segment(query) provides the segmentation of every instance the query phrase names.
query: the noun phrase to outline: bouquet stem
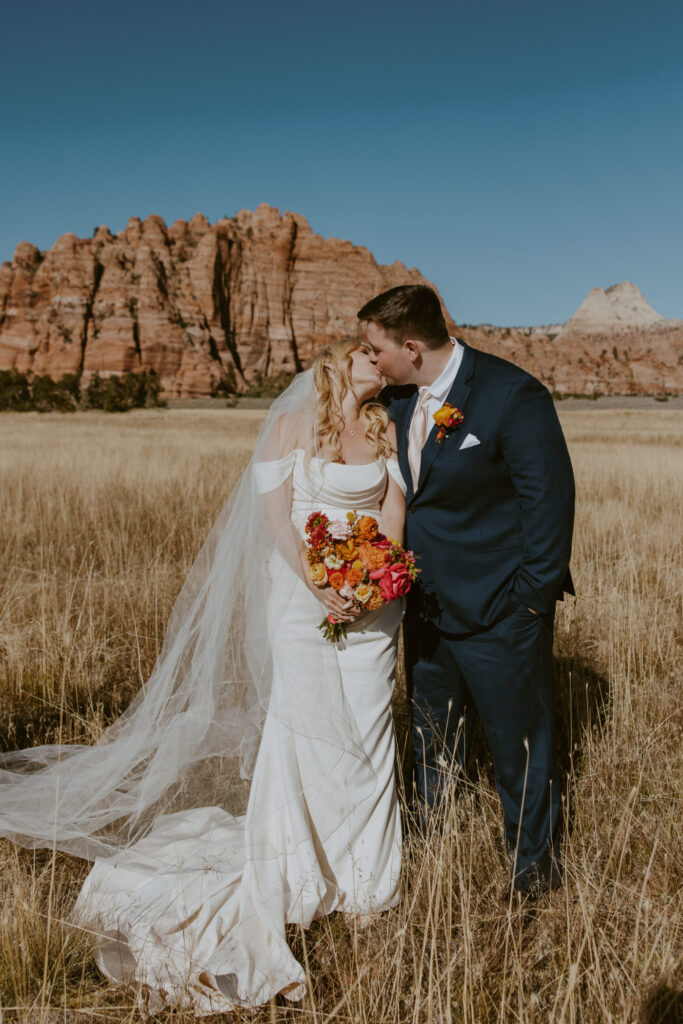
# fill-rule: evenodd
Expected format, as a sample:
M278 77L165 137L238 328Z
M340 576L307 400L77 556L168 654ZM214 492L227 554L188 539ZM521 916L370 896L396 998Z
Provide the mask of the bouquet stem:
M347 636L347 625L327 615L317 627L328 641L335 642Z

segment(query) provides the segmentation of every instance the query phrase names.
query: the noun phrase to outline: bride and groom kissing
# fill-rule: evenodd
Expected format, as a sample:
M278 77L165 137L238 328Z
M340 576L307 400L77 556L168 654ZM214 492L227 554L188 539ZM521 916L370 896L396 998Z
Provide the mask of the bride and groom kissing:
M464 768L468 730L476 710L491 748L514 889L531 895L559 885L560 793L553 734L553 627L556 601L574 591L569 570L574 508L572 467L551 396L541 383L518 367L449 336L438 297L428 285L394 287L369 301L358 313L363 339L328 344L271 407L249 464L217 518L175 602L155 669L132 704L93 747L59 745L14 752L0 767L0 833L28 846L52 846L95 862L72 910L72 921L98 934L98 965L109 978L132 989L143 1012L181 1005L200 1015L262 1004L279 994L298 1000L306 993L306 975L287 943L286 928L337 911L365 923L400 900L401 823L394 764L396 750L390 707L401 621L412 721L416 800L422 817L440 800L452 776L443 764ZM375 517L384 533L413 551L421 573L409 594L370 610L311 580L304 538L308 517L317 510L342 520L349 511ZM345 641L331 644L317 631L321 607L347 626ZM246 807L237 804L247 785Z

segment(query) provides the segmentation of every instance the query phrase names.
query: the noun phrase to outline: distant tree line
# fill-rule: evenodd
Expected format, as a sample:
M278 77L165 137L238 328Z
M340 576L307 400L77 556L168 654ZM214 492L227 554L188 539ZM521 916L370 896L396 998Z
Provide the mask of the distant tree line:
M26 374L13 369L0 371L0 410L25 411L61 411L66 412L87 409L98 409L109 412L123 412L132 408L165 407L167 402L159 398L161 382L155 370L151 370L140 373L129 372L102 378L96 373L85 387L81 387L81 373L64 374L57 382L47 375Z
M57 381L48 376L12 370L0 370L0 411L55 411L66 412L90 409L97 409L109 412L124 412L132 408L167 407L167 401L159 397L161 383L158 374L152 369L139 373L130 372L103 377L96 373L84 387L80 373L65 374ZM238 405L240 397L274 399L291 383L294 374L282 372L272 376L256 373L249 382L246 391L240 395L234 369L230 364L224 372L221 379L214 388L213 397L227 396L227 405Z
M283 392L292 381L295 375L284 371L270 376L257 372L248 382L246 391L240 392L235 372L233 365L229 365L224 370L222 376L215 389L214 396L227 395L229 405L238 405L240 397L273 399Z

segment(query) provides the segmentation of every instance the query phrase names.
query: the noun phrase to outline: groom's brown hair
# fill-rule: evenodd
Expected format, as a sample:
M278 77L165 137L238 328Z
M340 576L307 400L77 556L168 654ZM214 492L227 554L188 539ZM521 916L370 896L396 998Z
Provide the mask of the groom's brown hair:
M414 338L422 341L430 348L438 348L448 343L449 335L438 295L432 288L426 285L404 285L395 287L378 295L363 306L357 313L358 320L375 322L400 346L407 338Z

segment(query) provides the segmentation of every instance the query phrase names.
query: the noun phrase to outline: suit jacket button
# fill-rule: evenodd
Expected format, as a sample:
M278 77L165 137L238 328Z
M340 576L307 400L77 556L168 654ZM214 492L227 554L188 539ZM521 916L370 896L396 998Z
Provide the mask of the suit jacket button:
M408 506L408 511L412 514L415 510L414 504L413 506L412 504Z

